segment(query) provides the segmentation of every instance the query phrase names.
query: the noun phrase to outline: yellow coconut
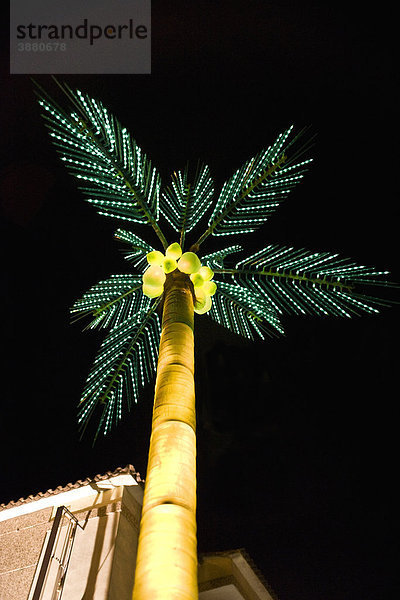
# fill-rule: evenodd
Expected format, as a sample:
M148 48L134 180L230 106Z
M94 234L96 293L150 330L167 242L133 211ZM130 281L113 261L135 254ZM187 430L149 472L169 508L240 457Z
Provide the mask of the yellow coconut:
M165 257L164 256L160 251L155 250L148 253L146 257L149 264L151 265L160 266L162 263Z
M173 271L177 268L177 261L174 259L169 257L165 257L163 261L162 266L164 273L169 273Z
M165 282L166 276L162 267L160 266L152 265L147 269L143 275L143 281L146 285L154 287L158 287L163 286L164 282Z
M206 266L202 266L199 271L200 275L203 277L204 281L209 281L213 278L214 274L214 273L210 267Z
M164 288L163 284L162 286L152 286L145 284L143 284L143 294L149 297L150 298L155 298L159 296L163 293Z
M202 307L200 308L196 308L197 302L196 302L194 310L195 313L200 314L204 314L210 310L212 305L212 300L211 296L206 296L205 299L205 301Z
M169 258L177 260L182 256L182 249L178 242L174 243L169 246L168 247L166 251L166 257Z
M195 301L194 305L195 309L200 309L204 306L206 299L207 295L202 287L197 287L199 288L195 288Z
M190 278L195 288L203 286L204 282L204 280L202 276L198 273L195 273L190 275Z
M202 287L207 295L209 296L213 296L215 293L217 289L217 286L215 282L213 281L205 281Z
M200 260L196 254L192 252L185 252L181 257L178 262L178 269L182 272L187 274L191 274L195 273L200 270L201 264Z

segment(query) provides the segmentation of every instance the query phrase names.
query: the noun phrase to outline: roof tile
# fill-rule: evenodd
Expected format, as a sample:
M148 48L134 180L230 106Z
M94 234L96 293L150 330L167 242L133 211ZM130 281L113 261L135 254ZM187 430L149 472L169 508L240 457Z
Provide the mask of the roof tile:
M109 471L104 474L98 474L91 478L87 477L85 480L80 479L73 483L69 483L64 486L58 486L55 490L49 489L45 492L39 492L35 495L30 495L26 498L20 498L16 501L13 500L6 504L0 504L0 511L1 511L37 500L41 498L47 497L71 490L114 477L118 475L127 474L131 474L136 480L139 483L143 482L139 474L132 465L129 464L124 467L119 467L113 471Z

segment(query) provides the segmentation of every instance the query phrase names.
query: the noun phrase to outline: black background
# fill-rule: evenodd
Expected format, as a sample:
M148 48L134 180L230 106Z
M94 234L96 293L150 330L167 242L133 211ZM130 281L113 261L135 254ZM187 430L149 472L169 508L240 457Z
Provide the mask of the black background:
M307 177L258 234L231 240L253 251L271 242L334 252L390 272L398 282L397 165L397 122L398 86L394 48L394 16L373 5L361 9L338 4L247 2L152 3L152 75L143 76L66 75L59 78L101 99L131 132L168 182L169 173L199 159L209 164L218 186L247 159L266 146L288 125L311 125L318 136L313 152L315 161ZM398 364L397 360L398 308L394 307L378 315L342 320L331 318L285 318L286 338L256 343L245 342L214 325L207 316L196 321L196 363L198 422L198 540L201 553L245 547L281 600L362 600L399 597L395 577L395 542L398 536L396 504ZM8 76L8 52L3 35L1 179L2 303L1 318L4 344L1 404L1 502L6 502L131 463L145 476L152 401L152 385L145 389L140 403L110 435L92 447L90 437L79 441L75 406L103 334L69 325L69 307L89 286L113 273L129 272L112 234L121 223L98 215L82 198L75 180L66 173L46 133L28 76ZM36 77L57 98L62 99L49 76ZM221 247L215 237L206 248ZM145 227L134 230L146 237Z

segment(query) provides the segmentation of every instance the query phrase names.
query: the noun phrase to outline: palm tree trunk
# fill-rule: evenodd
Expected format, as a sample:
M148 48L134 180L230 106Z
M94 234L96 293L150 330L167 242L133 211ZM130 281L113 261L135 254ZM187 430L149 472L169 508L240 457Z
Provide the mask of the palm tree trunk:
M168 275L164 287L165 296L156 383L151 436L136 567L133 600L194 600L198 599L197 574L196 500L196 435L194 375L193 290L189 277L176 270Z

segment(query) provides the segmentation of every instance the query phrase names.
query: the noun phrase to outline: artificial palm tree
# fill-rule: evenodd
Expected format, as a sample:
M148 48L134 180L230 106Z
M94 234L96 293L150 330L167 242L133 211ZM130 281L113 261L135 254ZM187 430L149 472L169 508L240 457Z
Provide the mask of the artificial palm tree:
M129 247L125 256L139 272L130 274L114 275L92 287L71 309L76 318L90 316L89 328L100 327L109 329L96 358L80 402L79 419L82 429L96 412L100 415L96 435L107 432L138 399L139 389L156 374L154 409L133 596L135 600L187 600L197 598L195 389L194 382L194 313L205 314L237 334L251 338L284 333L279 317L285 313L349 316L360 312L377 313L377 305L387 302L365 294L363 287L370 285L386 285L381 276L387 274L326 252L312 252L271 244L230 264L227 258L243 249L238 245L228 245L210 253L203 253L203 244L209 236L241 236L258 230L303 177L312 159L305 158L306 145L300 146L301 134L292 136L292 127L283 132L271 146L249 160L226 181L213 205L214 186L208 166L199 166L191 178L188 169L174 173L169 187L162 187L159 174L128 132L99 101L63 85L62 89L71 103L71 110L63 110L38 86L39 101L53 140L69 171L81 181L83 192L99 213L116 219L150 226L159 238L158 248L125 229L117 229L115 236ZM210 208L211 212L205 232L187 244L186 239ZM174 238L168 241L160 226L160 214L175 231Z

